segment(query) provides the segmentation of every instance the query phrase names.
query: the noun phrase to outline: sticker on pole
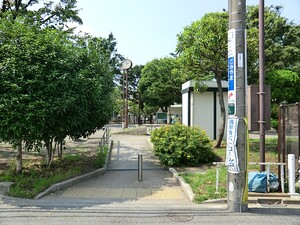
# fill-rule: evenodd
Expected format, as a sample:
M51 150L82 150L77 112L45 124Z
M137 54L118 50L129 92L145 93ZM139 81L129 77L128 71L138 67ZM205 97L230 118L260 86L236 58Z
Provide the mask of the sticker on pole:
M236 115L236 38L235 29L230 29L228 32L228 114L231 115Z
M238 119L236 118L230 118L229 120L228 118L227 133L227 137L226 156L226 160L225 164L228 170L228 171L235 172L239 172L239 168L237 150L236 143L237 139Z

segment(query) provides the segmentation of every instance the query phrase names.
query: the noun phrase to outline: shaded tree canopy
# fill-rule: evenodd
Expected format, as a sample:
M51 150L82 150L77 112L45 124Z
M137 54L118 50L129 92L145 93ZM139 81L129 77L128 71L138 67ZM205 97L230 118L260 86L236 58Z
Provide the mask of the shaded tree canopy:
M142 76L139 83L139 89L142 101L150 107L156 107L160 108L164 111L166 111L168 106L174 104L175 102L180 103L181 101L181 84L184 82L180 76L176 76L172 71L177 68L176 59L172 58L162 58L160 59L155 59L147 63L144 67L142 71Z

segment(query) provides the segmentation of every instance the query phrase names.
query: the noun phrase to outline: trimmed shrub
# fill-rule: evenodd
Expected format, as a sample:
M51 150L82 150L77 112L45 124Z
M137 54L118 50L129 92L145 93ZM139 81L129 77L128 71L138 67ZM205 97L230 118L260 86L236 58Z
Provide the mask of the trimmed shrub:
M167 166L198 166L201 164L212 162L217 157L212 150L212 145L209 138L204 131L198 127L191 127L177 123L176 124L164 126L151 132L151 141L154 146L154 152L160 159L163 164Z

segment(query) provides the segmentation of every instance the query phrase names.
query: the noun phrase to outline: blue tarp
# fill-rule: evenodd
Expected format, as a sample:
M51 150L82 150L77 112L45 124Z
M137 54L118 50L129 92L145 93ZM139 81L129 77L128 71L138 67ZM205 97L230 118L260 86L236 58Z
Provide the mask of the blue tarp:
M249 172L248 175L248 191L251 192L255 192L266 193L267 191L267 173L265 172L260 172L262 173L256 172ZM270 187L273 186L274 188L274 185L271 185L275 183L278 184L278 180L276 175L270 173ZM277 189L278 187L278 185L277 184Z

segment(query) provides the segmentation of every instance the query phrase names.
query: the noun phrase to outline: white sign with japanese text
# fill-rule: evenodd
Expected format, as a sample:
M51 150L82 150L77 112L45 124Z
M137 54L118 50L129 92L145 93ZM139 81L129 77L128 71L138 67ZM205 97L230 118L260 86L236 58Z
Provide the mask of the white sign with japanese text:
M236 118L230 118L228 119L227 130L227 137L226 156L226 160L225 164L228 170L228 171L235 172L239 172L239 168L237 150L236 145L237 137L238 119Z

